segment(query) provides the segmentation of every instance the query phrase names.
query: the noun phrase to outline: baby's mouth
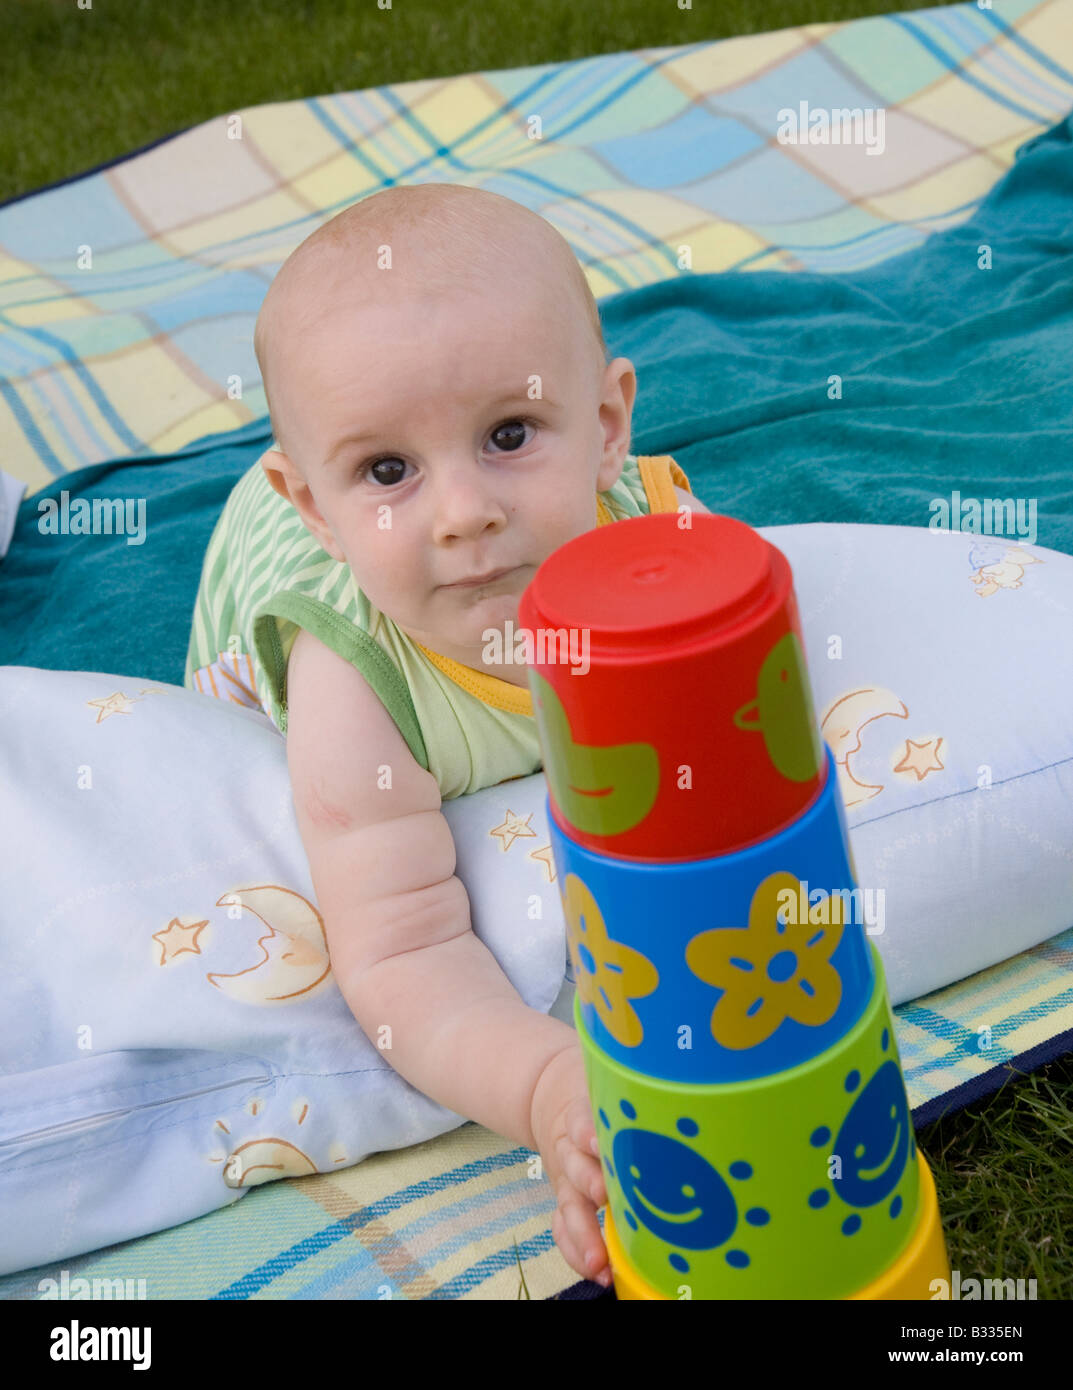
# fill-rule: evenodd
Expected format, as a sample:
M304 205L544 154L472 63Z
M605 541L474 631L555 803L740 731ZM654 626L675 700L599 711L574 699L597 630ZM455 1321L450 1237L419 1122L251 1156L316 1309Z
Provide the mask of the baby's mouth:
M445 587L463 589L477 589L501 583L508 579L516 573L517 567L512 567L494 573L489 577L457 581Z

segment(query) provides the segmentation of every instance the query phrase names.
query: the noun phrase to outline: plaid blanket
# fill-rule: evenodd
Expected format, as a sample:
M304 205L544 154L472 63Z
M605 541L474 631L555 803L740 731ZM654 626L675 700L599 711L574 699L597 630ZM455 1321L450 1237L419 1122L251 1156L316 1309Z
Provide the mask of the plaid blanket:
M468 181L528 203L569 239L600 297L677 276L677 247L690 246L693 270L846 271L878 263L968 219L1026 142L1073 107L1073 0L995 0L993 9L963 6L575 62L411 83L260 108L209 122L113 166L0 208L0 441L5 467L36 491L87 465L124 457L163 458L209 434L255 427L266 410L251 346L253 322L268 283L287 254L325 218L389 181ZM373 1157L347 1171L268 1184L214 1215L112 1249L0 1280L0 1297L40 1297L44 1278L125 1279L150 1298L502 1298L554 1296L575 1281L551 1240L552 1192L529 1172L530 1154L471 1124L428 1144ZM897 1012L898 1043L917 1125L995 1089L1013 1069L1029 1070L1073 1044L1073 931ZM871 159L865 146L781 144L776 135L777 113L822 98L824 107L885 107L886 157ZM540 112L543 137L529 139L525 122Z
M480 185L537 209L570 241L599 297L678 275L678 247L688 245L694 272L765 269L844 271L877 263L968 217L1029 136L1057 120L1072 105L1073 9L1069 0L996 0L990 9L967 5L579 61L419 81L260 107L221 116L102 169L0 207L0 459L33 492L72 469L125 455L167 453L207 434L229 430L267 412L251 337L266 287L292 248L344 207L391 182L451 181ZM779 140L810 103L834 110L883 107L882 145L797 143Z

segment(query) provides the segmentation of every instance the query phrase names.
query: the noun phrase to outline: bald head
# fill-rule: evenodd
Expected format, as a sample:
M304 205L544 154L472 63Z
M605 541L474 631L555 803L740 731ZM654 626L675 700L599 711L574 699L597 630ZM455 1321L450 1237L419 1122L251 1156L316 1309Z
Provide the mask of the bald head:
M579 360L591 364L594 383L609 360L597 308L582 269L569 245L548 221L512 200L487 191L451 184L432 183L389 188L359 201L325 223L296 248L281 267L263 301L254 332L254 346L266 392L273 430L285 453L295 460L300 450L292 435L280 383L288 358L315 329L326 308L345 296L368 305L398 303L402 297L464 296L467 289L487 291L490 281L502 285L506 295L512 280L538 281L550 314L562 320L563 331L577 338Z

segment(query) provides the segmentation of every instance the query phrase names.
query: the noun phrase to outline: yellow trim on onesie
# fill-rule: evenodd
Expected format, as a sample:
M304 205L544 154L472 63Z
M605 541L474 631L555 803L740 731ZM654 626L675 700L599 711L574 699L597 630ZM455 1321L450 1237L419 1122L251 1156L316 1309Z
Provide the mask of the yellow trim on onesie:
M656 514L677 511L678 500L673 488L677 485L692 493L687 476L670 455L657 456L637 456L638 469L649 502L650 514Z
M517 686L489 673L478 671L417 643L419 650L439 669L459 686L485 703L506 712L533 715L532 698L528 688ZM644 486L651 514L676 511L679 503L673 488L677 485L692 491L688 478L670 455L637 457L638 471ZM597 527L613 522L614 518L601 496L597 494Z
M433 651L418 643L419 648L429 660L458 685L487 704L510 713L533 715L532 698L528 688L517 686L489 673L478 671Z

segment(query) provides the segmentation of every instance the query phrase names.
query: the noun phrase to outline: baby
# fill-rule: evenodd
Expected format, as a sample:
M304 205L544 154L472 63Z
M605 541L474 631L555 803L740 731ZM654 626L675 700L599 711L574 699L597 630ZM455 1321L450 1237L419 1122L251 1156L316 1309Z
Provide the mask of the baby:
M303 242L285 262L264 299L254 334L276 446L236 485L206 557L187 666L187 685L236 678L243 660L259 700L285 733L295 809L339 989L368 1038L391 1037L385 1057L413 1086L450 1109L540 1153L558 1204L551 1228L562 1254L579 1274L608 1284L611 1277L596 1215L606 1196L578 1038L565 1020L527 1008L475 933L441 799L536 771L541 763L525 668L488 659L490 633L518 623L518 600L540 564L564 543L601 523L696 502L683 472L668 458L635 460L628 452L636 379L629 359L608 361L595 302L571 248L550 224L507 198L457 185L427 184L387 189L348 208ZM290 593L270 602L273 568L285 567L304 545L310 556ZM249 630L229 669L208 665L229 633ZM258 609L212 590L222 582L254 592Z

